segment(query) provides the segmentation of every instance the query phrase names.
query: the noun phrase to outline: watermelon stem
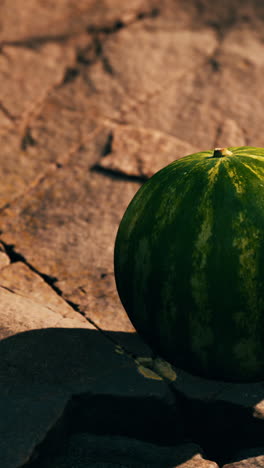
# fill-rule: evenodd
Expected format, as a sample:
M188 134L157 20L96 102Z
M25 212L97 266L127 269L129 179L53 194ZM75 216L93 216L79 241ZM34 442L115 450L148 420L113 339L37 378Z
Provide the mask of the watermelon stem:
M217 157L220 158L218 157L231 156L233 153L231 151L226 148L215 148L213 154L212 158L213 157Z

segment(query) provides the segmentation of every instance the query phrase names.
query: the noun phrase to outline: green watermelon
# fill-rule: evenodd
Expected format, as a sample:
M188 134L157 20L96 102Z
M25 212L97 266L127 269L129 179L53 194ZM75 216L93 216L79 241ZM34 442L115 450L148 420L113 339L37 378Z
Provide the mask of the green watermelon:
M120 224L116 238L114 259L116 284L121 301L136 330L155 352L176 366L199 376L226 381L253 381L264 380L264 149L252 147L234 147L201 152L184 157L173 162L158 172L141 187L129 205Z

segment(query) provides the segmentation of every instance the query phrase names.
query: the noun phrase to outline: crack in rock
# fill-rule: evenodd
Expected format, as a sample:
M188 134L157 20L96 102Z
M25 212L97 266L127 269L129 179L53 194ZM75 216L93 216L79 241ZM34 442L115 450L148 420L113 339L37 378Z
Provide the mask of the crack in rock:
M30 193L31 191L36 189L46 179L57 170L60 169L68 164L72 156L76 154L77 155L83 144L87 144L90 140L98 134L102 128L101 122L98 127L97 127L87 135L80 135L77 141L72 144L72 147L69 148L67 154L63 156L62 154L59 155L59 159L53 163L48 163L45 171L37 175L28 185L25 191L19 194L9 201L0 207L0 213L3 213L13 207ZM32 137L31 131L31 127L27 126L21 139L21 149L24 150L28 149L29 146L37 146L38 143L36 139Z
M4 248L5 252L10 259L11 263L21 262L26 265L29 269L40 277L44 282L50 286L53 291L65 301L74 311L79 313L83 315L79 310L77 306L72 302L65 299L60 289L56 286L57 278L48 275L41 272L35 267L27 261L25 257L20 253L16 251L14 245L7 244L1 240L1 243ZM16 294L17 292L11 289L1 286L2 287L9 290L11 292Z
M28 38L23 40L23 39L15 41L4 41L0 42L0 47L9 46L11 46L21 48L26 48L30 49L37 50L41 47L46 44L55 43L63 43L72 38L77 36L81 34L81 32L77 32L77 33L49 36L42 36L38 37L38 36Z
M121 174L130 180L145 180L153 175L159 170L175 160L176 159L195 152L195 147L189 143L180 139L152 129L129 126L128 124L121 126L115 126L107 139L105 148L101 159L95 167L99 166L104 169L110 170L113 174Z
M22 138L21 143L21 147L22 151L26 151L29 146L35 146L37 145L37 141L33 138L29 127L26 127L24 131L24 135Z
M93 26L95 25L88 26L87 31L91 33L103 33L108 35L113 34L122 29L129 26L142 21L148 18L155 18L159 16L161 11L159 7L153 7L149 10L145 10L136 14L131 13L121 19L117 19L112 25L100 26Z
M47 170L43 173L39 175L30 183L25 191L21 194L21 193L16 196L11 200L5 204L0 207L0 213L2 213L9 209L13 206L19 201L27 195L35 188L44 180L46 179L46 177L57 169L57 165L51 162L48 166ZM21 146L23 149L24 143L25 145L24 140L25 137L22 138ZM26 146L28 146L28 143L26 143Z
M43 45L51 43L63 43L70 39L78 36L86 32L93 34L103 33L108 35L113 34L122 28L126 27L135 23L143 20L147 18L154 18L160 15L160 9L157 7L153 7L149 10L147 10L137 13L129 13L123 17L115 19L112 24L104 25L97 26L93 24L89 24L77 31L66 34L60 34L37 36L33 36L26 39L16 40L4 40L0 41L0 49L5 46L10 46L33 49L37 49Z
M63 299L66 304L70 306L73 311L76 312L100 332L104 337L115 345L119 345L118 341L114 340L107 332L100 328L97 323L83 312L79 306L79 305L70 300L65 297L63 293L57 285L58 279L56 278L41 272L37 268L27 261L25 257L20 253L16 251L15 246L6 243L0 239L1 244L4 248L4 252L8 255L11 264L13 263L20 262L27 266L30 270L41 278L59 297ZM14 294L17 294L23 297L31 298L18 292L13 289L0 284L0 287ZM128 350L126 351L127 356L131 356ZM46 306L48 308L53 311L54 311L52 307Z
M114 69L110 62L108 57L104 54L103 45L107 40L107 36L114 34L120 30L149 18L156 18L160 13L160 9L155 7L148 11L143 11L129 18L123 20L119 19L111 25L107 26L101 26L97 27L92 25L87 27L87 31L93 38L92 44L85 47L77 52L75 64L73 67L66 70L64 78L62 81L62 85L66 84L78 77L82 68L91 66L100 60L101 61L105 72L110 75L115 75Z
M11 122L15 122L17 118L13 115L10 112L4 105L0 100L0 111L2 111L6 118L7 117Z

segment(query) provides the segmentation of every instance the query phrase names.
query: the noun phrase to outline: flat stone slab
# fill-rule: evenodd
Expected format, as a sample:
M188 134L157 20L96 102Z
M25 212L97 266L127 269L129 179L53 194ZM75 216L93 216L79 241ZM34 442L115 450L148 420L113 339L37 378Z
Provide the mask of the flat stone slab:
M14 294L23 298L28 299L35 304L36 311L38 310L37 306L38 304L44 306L50 310L64 317L75 319L79 322L79 327L83 323L85 327L89 326L87 320L79 313L74 310L40 275L30 269L26 264L21 261L16 261L18 262L8 263L1 271L1 287ZM8 256L3 253L6 259L10 260ZM91 324L89 328L93 328Z
M86 321L84 322L82 317L79 314L75 313L70 314L70 317L67 317L67 311L65 316L62 315L59 306L57 312L55 307L44 305L34 301L29 297L17 294L5 288L0 287L0 321L1 325L0 330L0 337L3 338L14 335L21 332L33 329L42 329L51 327L58 328L62 327L69 328L81 327L86 328L95 328L92 324Z
M59 387L55 388L50 388L45 384L36 388L34 385L22 386L17 381L13 384L17 387L15 394L9 394L4 387L4 382L1 380L0 389L0 409L1 413L0 428L1 437L0 446L0 463L2 468L14 468L24 466L31 458L36 446L42 443L49 431L55 426L62 416L69 397L68 394L63 392Z
M42 0L29 0L26 7L21 10L21 5L19 0L14 0L11 5L1 4L0 10L1 24L0 44L3 42L23 42L41 39L50 38L55 40L84 31L88 26L97 28L112 27L118 20L128 24L137 18L137 14L151 12L155 3L147 0L130 0L129 5L120 0L114 0L104 3L98 8L97 0L82 0L77 3L73 0L58 0L55 8L53 4L40 2Z
M134 181L127 185L126 181L118 177L110 178L99 172L89 172L93 161L98 158L106 143L108 131L105 127L99 131L96 138L92 139L85 150L77 152L66 165L43 179L33 191L24 196L2 214L2 225L5 232L2 236L2 240L6 246L14 245L17 252L27 259L28 264L41 273L55 279L56 286L60 289L64 298L76 304L88 318L92 318L102 329L132 331L134 329L125 312L117 295L113 271L113 250L116 233L120 219L127 205L140 184ZM32 195L35 201L32 205Z
M120 354L111 335L108 340L100 331L76 328L63 328L63 321L58 328L52 328L33 330L8 337L0 342L0 393L1 407L0 431L1 435L0 448L0 465L6 468L20 466L34 456L34 449L44 441L48 446L54 442L54 435L49 435L61 418L62 423L58 430L58 446L65 441L65 431L75 432L82 431L108 433L146 439L155 442L159 440L174 442L184 433L184 422L180 408L169 388L162 380L146 379L137 369L132 359L124 354ZM11 439L13 448L17 446L17 451L11 455ZM157 429L161 423L163 427L162 435ZM45 442L49 437L51 442Z
M108 154L99 161L99 166L106 169L129 176L142 177L142 179L146 179L150 177L159 170L176 159L195 152L195 148L190 144L174 137L170 137L157 131L129 126L115 126L110 137Z

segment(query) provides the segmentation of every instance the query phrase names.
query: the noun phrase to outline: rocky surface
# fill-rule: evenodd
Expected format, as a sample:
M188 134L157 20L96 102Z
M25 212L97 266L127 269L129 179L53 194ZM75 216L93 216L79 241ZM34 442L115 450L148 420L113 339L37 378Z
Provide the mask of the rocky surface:
M79 434L71 437L70 441L65 454L55 459L49 458L39 465L39 468L69 468L75 466L79 468L89 468L94 467L103 468L107 467L112 468L122 467L141 468L152 466L155 468L173 467L190 468L217 468L217 464L203 458L201 454L201 448L197 445L188 443L179 445L177 447L161 446L157 446L134 439L114 436L96 436L88 434Z
M258 468L263 466L264 464L264 451L263 447L256 447L258 448L249 449L245 449L245 450L240 452L235 456L234 461L223 466L225 467L222 468Z
M230 384L197 378L164 363L140 340L121 306L115 287L113 267L113 248L117 228L126 206L142 183L164 165L189 153L219 146L264 146L263 123L263 5L257 0L206 1L104 0L60 0L56 2L30 0L22 4L17 1L0 3L0 219L0 434L0 468L37 467L136 467L233 468L263 466L264 384Z

